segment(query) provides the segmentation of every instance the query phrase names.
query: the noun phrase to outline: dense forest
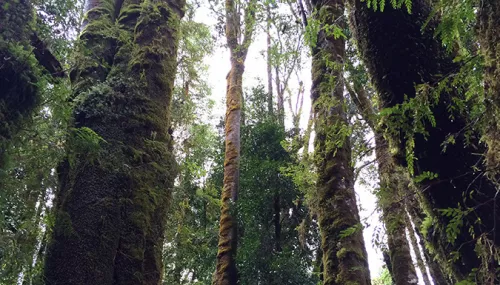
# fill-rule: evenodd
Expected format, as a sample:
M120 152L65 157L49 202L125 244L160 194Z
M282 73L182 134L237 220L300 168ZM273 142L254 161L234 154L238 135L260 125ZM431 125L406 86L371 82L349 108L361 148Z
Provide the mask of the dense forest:
M500 284L500 0L113 0L0 0L0 284L13 285L159 285L260 285L311 285Z

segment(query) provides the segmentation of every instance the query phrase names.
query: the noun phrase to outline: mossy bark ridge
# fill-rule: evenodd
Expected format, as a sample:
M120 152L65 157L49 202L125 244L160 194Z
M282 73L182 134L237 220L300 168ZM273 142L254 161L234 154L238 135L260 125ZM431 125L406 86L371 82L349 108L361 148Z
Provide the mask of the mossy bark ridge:
M480 173L474 171L474 166L479 165L477 153L483 151L475 137L468 140L472 143L467 143L462 130L466 128L468 123L466 117L459 113L451 117L448 108L453 101L453 97L460 96L454 87L441 94L436 104L431 106L436 127L426 126L427 136L414 134L415 174L419 175L426 171L438 174L438 179L424 181L421 185L426 189L422 194L427 213L438 221L429 232L431 233L427 238L443 261L449 258L443 254L455 251L459 253L459 258L448 269L461 281L475 268L479 268L480 262L474 250L475 246L474 238L491 231L494 227L494 221L499 219L500 212L494 208L495 187ZM359 0L349 0L353 11L349 13L353 33L357 41L359 51L372 77L372 81L379 94L383 107L399 106L408 98L416 98L415 85L427 83L432 85L457 68L452 58L444 49L438 39L434 38L435 21L431 20L423 30L431 9L428 1L422 0L411 1L412 11L410 15L405 8L399 9L386 5L383 12L375 11ZM450 243L445 229L451 219L439 213L439 209L456 208L459 204L463 209L474 208L474 214L464 217L464 224L468 228L463 227L453 242ZM398 163L405 165L404 147L407 140L401 128L401 134L399 147L400 153L397 157ZM443 151L443 144L450 135L455 135L456 144L447 144L446 151ZM463 199L470 195L472 189L478 190L482 194L475 194L472 199ZM473 237L467 232L470 225L473 230ZM411 126L415 122L409 121L404 123ZM478 216L481 222L476 224ZM386 119L391 119L389 114Z
M377 116L369 99L363 87L356 82L353 89L349 84L346 84L347 89L362 116L374 133L375 137L375 151L378 168L380 183L380 188L377 194L378 203L382 210L382 216L387 232L389 252L391 268L391 275L397 284L417 284L418 280L411 256L409 244L406 237L405 202L405 196L409 194L408 188L411 181L407 172L400 164L399 166L390 151L389 142L384 136L383 129L378 128Z
M67 159L58 169L60 180L60 188L56 196L56 218L51 241L46 258L45 276L47 284L157 284L161 283L163 238L166 212L176 170L169 130L169 110L176 67L178 28L185 4L182 0L176 1L91 1L83 34L80 38L79 52L83 53L76 69L72 73L75 106L72 132L68 137ZM94 138L85 140L77 135L84 131ZM112 59L106 64L98 58Z
M370 284L370 278L366 251L362 235L362 231L354 189L354 173L351 164L351 150L348 126L343 97L344 83L342 79L343 62L345 55L345 40L341 37L336 37L326 27L338 26L344 13L344 5L343 0L326 0L322 1L313 1L315 20L319 21L321 28L317 38L317 45L313 47L311 96L313 101L316 127L315 152L316 163L318 170L317 192L318 198L318 219L321 236L321 247L323 251L323 284L327 285L340 284Z

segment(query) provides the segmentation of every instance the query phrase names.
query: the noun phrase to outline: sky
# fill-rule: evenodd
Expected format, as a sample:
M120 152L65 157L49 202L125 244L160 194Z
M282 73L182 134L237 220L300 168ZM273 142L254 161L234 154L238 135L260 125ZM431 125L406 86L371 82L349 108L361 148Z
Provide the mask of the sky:
M373 233L382 226L380 222L380 215L376 208L376 199L372 192L373 188L368 185L361 185L358 180L355 186L360 214L364 226L363 234L368 255L368 259L371 276L373 278L378 277L384 264L381 253L372 242ZM221 118L225 113L226 76L230 69L229 54L227 48L218 46L214 52L205 62L208 66L208 81L211 85L212 89L212 99L216 102L213 112L213 118ZM266 35L261 29L257 29L257 33L254 37L255 41L251 44L245 64L245 70L243 78L243 89L256 86L259 82L267 86L266 60L264 51L266 50ZM305 87L305 92L303 110L300 123L301 128L306 129L311 104L310 95L311 77L310 62L310 58L308 58L303 66L304 67L300 74L300 78L303 82ZM195 20L207 24L214 30L216 22L215 18L209 8L203 5L196 10ZM288 115L285 124L288 128L292 126L290 110L286 110ZM292 76L290 84L296 88L298 85L298 80ZM419 278L419 284L423 284L420 272L416 267ZM376 181L369 181L371 185L376 184ZM373 160L373 158L367 157L366 161ZM285 103L285 108L288 109L288 104ZM225 39L219 40L225 42ZM365 162L359 162L360 165Z

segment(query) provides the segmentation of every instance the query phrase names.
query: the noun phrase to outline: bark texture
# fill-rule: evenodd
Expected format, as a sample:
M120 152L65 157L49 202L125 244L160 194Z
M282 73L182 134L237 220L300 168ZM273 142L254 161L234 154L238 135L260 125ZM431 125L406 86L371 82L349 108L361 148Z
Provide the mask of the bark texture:
M171 147L171 137L168 130L169 122L169 109L176 68L178 29L185 2L181 1L103 1L88 1L87 22L80 38L78 64L71 77L74 90L74 99L77 104L73 114L74 126L68 138L67 160L59 166L60 186L55 201L56 217L52 239L48 249L45 267L45 284L160 284L162 271L162 253L165 218L176 169Z
M415 227L414 232L418 235L419 239L419 245L423 250L423 254L431 276L434 284L439 285L445 285L454 282L449 282L445 276L444 272L444 264L440 265L437 261L434 254L429 251L425 244L425 238L421 232L423 219L426 218L418 204L417 198L415 196L411 197L411 195L406 202L406 207L409 214L409 218ZM407 226L410 227L410 225Z
M418 280L411 256L409 244L406 235L406 228L405 195L408 195L407 191L410 180L407 172L402 166L397 164L393 154L391 154L388 141L384 136L383 130L377 127L376 115L372 105L364 89L356 84L353 89L346 83L347 89L360 112L363 118L372 129L375 136L375 151L378 168L380 183L380 188L377 194L378 202L382 210L382 216L387 232L390 261L392 268L390 272L396 284L417 284Z
M242 85L244 69L244 63L246 59L248 48L251 43L255 24L255 0L250 0L247 4L244 17L245 29L243 36L243 42L238 42L241 36L240 31L240 21L234 0L226 0L225 4L226 12L226 37L230 52L231 69L227 77L226 102L225 135L225 153L223 187L221 198L222 203L221 208L218 249L216 265L216 270L213 281L213 285L236 285L238 281L238 274L236 266L237 237L236 206L238 195L239 181L240 147L240 133L242 98Z
M499 30L500 24L500 2L493 0L486 0L481 2L478 18L479 25L478 34L481 50L484 60L485 71L484 80L486 112L486 131L485 140L488 146L486 161L489 172L496 181L499 178L500 168L500 85L499 81L500 77L500 34Z
M465 227L461 228L455 239L447 236L446 227L451 219L441 214L438 209L456 208L460 204L462 208L475 207L474 215L464 216L464 225L472 226L475 238L494 229L494 215L498 221L500 213L494 206L494 195L496 191L492 184L479 173L474 171L473 167L482 163L475 153L483 151L474 137L471 144L466 144L463 131L468 123L465 116L461 114L455 114L451 118L448 108L455 96L460 96L453 87L440 95L438 102L431 107L437 127L426 126L427 137L420 134L414 135L415 175L428 171L439 174L438 180L428 180L422 183L425 210L438 222L432 225L427 239L443 261L448 259L447 253L454 251L459 252L459 258L451 264L449 271L454 273L458 280L462 280L475 268L479 267L480 261L474 251L475 239L470 235ZM351 24L361 55L371 74L373 83L380 96L383 108L398 106L404 102L406 96L411 99L416 97L415 85L427 83L433 86L445 75L454 71L458 67L444 50L440 43L433 35L436 24L433 20L422 30L430 11L429 2L424 0L412 1L412 14L403 9L395 9L386 4L384 12L374 11L359 0L350 0L352 11L350 15ZM404 135L404 127L400 126L399 148L398 163L405 165L404 147L407 139ZM443 152L443 144L449 135L453 135L457 143L447 145L447 149ZM470 194L471 189L477 189L482 193L474 195L472 199L463 199ZM415 122L408 118L403 124L411 127ZM395 121L399 118L388 115L384 120ZM475 223L476 217L480 217L481 224Z
M427 269L424 261L422 252L419 247L419 243L418 243L416 234L410 219L409 215L406 213L406 222L410 241L415 254L416 259L418 267L422 275L422 278L425 285L431 285L430 279L428 274L427 273Z
M349 127L345 110L343 94L344 84L342 79L343 63L345 56L345 42L343 38L335 38L330 29L325 29L344 22L340 19L344 12L344 0L325 0L323 1L313 1L316 16L321 28L317 38L317 45L313 48L312 71L312 84L311 95L314 107L316 136L315 143L316 161L318 172L317 192L318 200L318 219L321 236L321 247L323 251L323 284L327 285L340 284L371 284L367 260L367 255L362 234L362 226L360 222L354 189L354 173L351 164L351 147L349 137Z

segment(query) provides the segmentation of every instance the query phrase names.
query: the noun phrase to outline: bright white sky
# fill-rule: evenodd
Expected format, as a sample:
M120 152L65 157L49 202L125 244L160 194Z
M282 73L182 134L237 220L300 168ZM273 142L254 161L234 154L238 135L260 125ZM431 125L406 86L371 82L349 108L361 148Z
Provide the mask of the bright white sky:
M358 199L358 205L360 208L360 215L365 226L363 234L367 251L370 270L372 278L378 277L384 263L380 251L376 249L372 242L372 237L376 228L381 226L379 214L376 210L376 199L372 192L373 189L357 183L355 187ZM209 66L208 75L208 81L211 85L212 89L212 98L216 103L213 114L213 117L217 119L225 115L226 76L230 69L229 56L229 51L225 48L217 48L212 56L204 62ZM262 52L266 50L266 35L258 28L254 41L250 47L245 66L245 71L243 81L243 89L255 86L260 82L267 86L266 60ZM304 130L307 125L311 103L309 90L311 85L310 59L308 59L301 73L301 79L304 83L305 89L303 112L301 119L301 126ZM195 20L205 23L211 27L215 27L216 22L211 11L207 7L207 3L202 4L206 6L199 7L196 13ZM295 87L299 84L292 75L290 84ZM287 127L292 127L290 116L289 115L285 123ZM420 272L418 270L419 278L419 284L423 284ZM285 109L289 105L285 103ZM289 110L286 111L290 114Z

